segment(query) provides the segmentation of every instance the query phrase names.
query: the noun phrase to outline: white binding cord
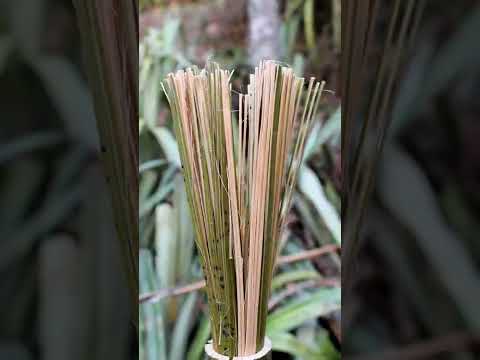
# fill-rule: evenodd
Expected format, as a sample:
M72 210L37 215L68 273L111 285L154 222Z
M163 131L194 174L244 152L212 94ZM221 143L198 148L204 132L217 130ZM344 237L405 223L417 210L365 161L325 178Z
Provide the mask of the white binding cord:
M254 355L246 356L239 356L233 357L234 360L256 360L260 359L266 355L270 352L272 348L272 344L270 340L266 337L264 341L264 345L262 349ZM214 359L219 360L231 360L232 358L221 354L218 354L214 349L211 340L205 345L205 351L207 355Z

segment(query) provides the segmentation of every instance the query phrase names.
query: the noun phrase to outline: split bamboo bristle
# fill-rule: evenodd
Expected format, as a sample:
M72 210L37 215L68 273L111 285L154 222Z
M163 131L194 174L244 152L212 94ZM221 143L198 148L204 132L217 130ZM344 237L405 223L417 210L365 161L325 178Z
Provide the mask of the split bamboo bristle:
M196 240L207 284L206 288L212 324L213 345L216 352L229 356L246 356L254 354L263 347L270 285L278 248L278 240L290 203L297 173L302 159L306 137L316 110L324 85L311 78L304 95L304 79L296 77L291 69L272 61L263 61L250 77L247 93L239 95L238 120L232 116L230 73L212 62L205 70L189 69L170 74L162 84L171 108L182 162L188 197L196 234ZM293 135L297 127L297 136ZM299 125L295 126L298 117Z

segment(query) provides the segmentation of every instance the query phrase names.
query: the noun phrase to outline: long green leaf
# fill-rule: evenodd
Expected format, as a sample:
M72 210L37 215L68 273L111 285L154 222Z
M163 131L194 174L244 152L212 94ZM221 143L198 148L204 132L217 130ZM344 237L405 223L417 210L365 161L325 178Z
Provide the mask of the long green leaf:
M167 128L163 127L159 127L153 128L151 130L155 136L165 154L166 159L173 164L175 164L179 169L181 166L180 157L178 148L177 143L171 132Z
M341 223L339 215L334 207L327 199L322 185L313 171L305 165L301 170L299 175L298 186L301 192L307 197L308 197L325 223L326 226L330 231L336 242L341 245Z
M22 155L26 153L52 147L60 144L66 139L60 132L49 132L42 132L24 136L2 145L0 152L0 165L8 161L15 159L15 157Z
M272 291L274 291L289 283L299 281L306 280L317 279L321 276L317 271L311 270L292 270L275 276L272 281Z
M4 269L29 252L38 238L50 231L63 222L70 215L72 210L78 205L82 195L82 184L76 184L73 188L63 192L54 194L43 206L28 219L22 227L10 233L1 234L2 238L8 240L3 242L0 247L0 271Z
M140 329L144 343L139 345L144 346L146 354L145 360L156 360L158 359L167 360L165 324L163 313L163 307L162 303L157 303L153 304L147 303L141 306L141 314L145 316L140 319ZM140 289L142 292L150 292L157 289L157 283L155 274L153 268L153 260L149 251L141 249L139 254L140 258L140 267L139 271L140 279Z
M295 336L289 333L276 333L272 335L271 334L270 338L272 342L272 346L273 350L283 352L291 355L297 358L304 360L330 360L320 354L322 353L319 350L305 344Z
M169 195L174 189L173 183L169 183L165 185L161 184L160 185L155 193L140 205L139 213L138 217L142 218L148 214L151 211Z
M189 280L189 276L191 269L194 246L194 231L188 205L188 201L184 181L180 173L177 175L174 181L175 191L173 197L173 201L176 220L176 270L176 276L177 282L185 282Z
M81 76L72 63L61 57L43 56L32 61L31 65L42 80L44 86L50 98L63 119L66 130L71 138L76 140L93 150L99 150L99 138L95 123L95 116L90 94L87 86Z
M282 307L270 314L267 320L267 336L294 329L306 321L317 317L325 315L335 310L340 308L341 302L341 290L338 288L324 288L326 289L321 289L303 299L298 300L298 299L293 300L286 305Z
M173 332L170 351L169 355L169 359L184 359L187 351L187 345L194 318L195 320L197 309L196 310L197 293L190 293L183 304L178 317L175 322L175 326Z
M209 317L204 315L199 323L199 327L194 338L191 343L189 350L187 354L187 360L203 360L204 348L206 343L211 335L211 328Z
M139 168L139 172L142 173L148 170L151 170L162 166L168 163L166 160L162 159L157 159L159 160L151 160L145 163L141 164Z
M480 282L474 262L470 254L443 220L443 216L428 180L414 161L403 151L398 146L390 145L385 149L385 159L379 180L379 191L385 206L391 210L399 220L417 237L419 246L449 292L468 326L474 331L480 330L480 311L477 300L480 296ZM447 262L450 266L444 267Z
M294 201L294 205L305 228L307 230L312 234L318 245L322 245L331 242L332 236L329 231L325 226L318 214L316 210L312 205L310 201L302 194L296 194Z
M176 252L177 246L176 227L175 214L173 208L168 204L162 204L156 208L155 213L156 223L155 221L156 233L155 239L156 257L156 270L158 275L160 288L165 288L170 287L175 285Z

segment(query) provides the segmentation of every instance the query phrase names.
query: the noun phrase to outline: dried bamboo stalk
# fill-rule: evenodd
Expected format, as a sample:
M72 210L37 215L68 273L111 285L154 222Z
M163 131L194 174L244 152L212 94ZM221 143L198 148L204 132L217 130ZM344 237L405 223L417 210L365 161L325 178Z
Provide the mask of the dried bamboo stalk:
M132 309L132 319L137 325L138 301L138 0L119 1L115 0L74 0L88 71L88 76L93 95L97 121L101 142L102 159L105 165L108 181L112 195L112 201L118 235L124 257L124 265L130 289Z
M343 75L342 88L342 155L342 169L344 188L344 196L342 201L345 205L344 218L345 240L348 244L344 249L342 256L342 273L346 292L351 290L352 278L355 273L354 263L358 250L360 229L375 179L375 171L389 124L389 113L394 93L395 82L400 71L406 49L416 35L416 29L425 7L425 0L396 0L390 3L380 0L354 0L345 3L342 13L342 71ZM376 34L380 15L384 10L387 14L387 31L380 42ZM366 85L373 83L371 91L366 91ZM372 79L366 77L374 68ZM374 55L374 51L379 50L379 54Z

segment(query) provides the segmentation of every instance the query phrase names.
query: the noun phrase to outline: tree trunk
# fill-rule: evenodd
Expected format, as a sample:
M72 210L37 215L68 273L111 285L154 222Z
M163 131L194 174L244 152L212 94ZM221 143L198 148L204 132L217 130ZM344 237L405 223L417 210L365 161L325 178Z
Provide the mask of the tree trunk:
M280 20L278 2L277 0L248 0L248 16L249 20L248 29L249 42L248 46L249 56L249 63L253 66L257 66L260 61L265 59L278 60L282 58L283 53L280 42Z

